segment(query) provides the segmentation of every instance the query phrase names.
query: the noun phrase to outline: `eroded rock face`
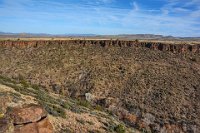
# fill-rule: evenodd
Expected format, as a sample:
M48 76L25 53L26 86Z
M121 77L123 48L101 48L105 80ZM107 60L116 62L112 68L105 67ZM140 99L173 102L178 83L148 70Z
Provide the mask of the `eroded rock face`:
M21 126L22 125L15 126L15 128L14 132L17 133L53 133L53 129L51 124L48 119L49 118L45 118L39 121L40 122L35 122L28 124L23 125Z
M89 46L94 45L104 47L106 47L104 48L114 46L121 47L144 47L149 48L155 50L165 51L169 51L175 53L183 53L188 52L199 53L200 51L200 44L193 45L185 44L172 44L156 42L141 42L133 41L115 40L56 40L50 41L51 40L47 41L0 41L0 45L3 46L10 47L22 47L20 48L32 47L36 48L44 44L53 44L57 45L62 44L73 44L85 46Z
M1 120L0 118L0 133L53 133L53 127L48 119L46 111L40 106L38 105L31 104L29 105L25 105L21 107L15 107L11 109L8 112Z
M20 124L31 123L36 122L42 119L43 118L47 117L47 113L46 112L43 108L38 105L26 105L23 107L17 107L13 108L12 113L11 111L10 117L14 120L14 124L18 125Z

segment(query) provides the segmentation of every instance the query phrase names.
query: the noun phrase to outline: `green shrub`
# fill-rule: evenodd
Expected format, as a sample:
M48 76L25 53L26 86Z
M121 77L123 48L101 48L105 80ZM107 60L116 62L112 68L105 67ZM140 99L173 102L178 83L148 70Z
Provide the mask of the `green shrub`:
M71 108L69 104L66 102L61 102L60 106L66 109L70 109Z
M74 133L71 129L65 128L66 129L62 129L58 132L61 133Z
M140 41L137 39L134 41L137 43Z
M40 88L38 85L34 84L33 83L32 88L35 90L39 90Z
M118 125L113 129L118 133L125 133L125 129L123 125L119 124L120 125Z
M91 106L89 102L85 100L79 100L78 103L78 105L88 108L92 107Z
M98 105L95 105L94 108L95 110L102 111L104 110L102 106Z
M21 80L20 83L21 85L22 83L23 87L28 88L29 86L29 85L25 80Z
M102 133L98 130L91 130L89 131L87 132L89 133Z
M3 75L0 75L0 79L4 81L5 82L14 83L16 82L11 79L7 77L1 76Z
M91 121L86 121L89 125L93 125L95 124Z
M85 121L82 119L76 119L76 121L82 124L85 124Z
M39 104L43 106L48 113L54 116L59 117L66 118L66 114L64 109L60 107L54 105L41 101L39 101Z

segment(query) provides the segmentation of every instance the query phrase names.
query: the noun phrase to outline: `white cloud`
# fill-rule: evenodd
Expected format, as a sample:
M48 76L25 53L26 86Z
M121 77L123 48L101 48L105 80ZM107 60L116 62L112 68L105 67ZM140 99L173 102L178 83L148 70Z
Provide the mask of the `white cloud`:
M139 10L139 6L138 6L137 2L133 1L132 5L134 10L137 11Z
M159 10L150 9L146 9L139 6L141 4L134 1L132 3L132 9L126 9L98 6L94 4L88 3L80 4L64 3L53 1L37 0L4 0L4 5L0 5L0 17L7 17L16 18L22 20L18 22L25 22L30 23L34 25L34 23L38 24L43 23L43 24L58 21L58 23L62 23L62 25L53 25L48 28L54 31L52 27L56 27L61 28L62 26L68 29L76 29L77 32L81 33L93 31L97 34L120 34L125 33L129 34L138 33L147 33L168 35L183 36L200 36L200 27L196 26L200 24L198 20L200 16L200 10L196 10L192 11L180 4L181 0L172 0L169 2ZM115 2L112 0L97 0L104 3ZM1 24L4 24L4 28L7 22L0 21L0 27L2 30ZM178 16L171 15L173 12ZM62 32L64 32L64 28L62 28Z

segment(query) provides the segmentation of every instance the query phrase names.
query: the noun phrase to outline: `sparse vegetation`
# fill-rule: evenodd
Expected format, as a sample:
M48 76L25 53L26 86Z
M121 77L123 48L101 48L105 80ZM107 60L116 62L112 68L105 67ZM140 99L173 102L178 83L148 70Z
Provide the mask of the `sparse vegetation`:
M65 128L66 129L62 129L58 132L61 133L74 133L71 129Z
M117 112L118 107L134 114L138 114L139 120L145 119L145 113L151 113L155 119L151 124L159 127L164 122L176 124L184 123L187 120L186 126L190 128L197 125L198 128L200 121L198 118L199 111L197 110L199 98L200 69L200 52L194 52L196 47L186 45L183 49L181 44L174 45L169 42L165 43L161 43L147 42L143 40L128 41L116 40L112 40L114 44L110 46L110 40L106 41L82 40L58 41L50 39L51 41L42 42L41 40L37 42L39 49L31 46L26 49L26 47L0 47L0 55L1 59L0 66L0 74L15 78L11 79L0 76L0 83L4 84L13 88L20 93L33 96L53 114L57 116L64 116L62 109L68 109L75 113L83 113L97 110L102 111L106 108L117 106L116 111L110 112L120 116L120 112ZM56 98L46 93L54 91L61 96L65 94L65 98L71 96L76 99L84 97L86 93L90 93L95 96L94 102L100 98L106 98L98 105L88 102L84 100L80 100L71 104L62 101L62 98ZM126 121L126 124L137 125L137 124ZM28 81L38 85L30 85ZM186 53L179 52L185 49ZM138 42L135 48L135 42ZM161 51L165 49L166 47L167 51ZM15 81L21 85L14 83ZM139 127L137 129L143 129ZM77 44L77 42L82 44Z
M31 86L34 90L39 90L40 88L38 85L34 84Z
M21 100L21 94L28 95L35 97L39 104L43 106L48 113L56 117L60 117L65 118L69 117L66 114L65 109L73 110L74 109L81 111L86 111L85 113L90 113L87 111L91 110L91 111L94 110L103 111L102 107L100 106L93 106L88 102L84 100L79 100L75 102L76 101L69 100L70 104L63 99L60 99L50 96L48 92L44 91L40 86L36 85L31 85L22 78L20 80L24 82L19 82L19 84L13 84L15 83L12 79L6 78L1 76L0 81L0 83L13 88L16 91L20 93L9 93L10 96L12 96L12 100L17 102L17 101ZM77 118L76 121L82 125L89 126L95 125L94 122L82 119L83 118ZM60 132L73 132L72 130L63 128ZM104 118L104 119L110 119L105 116L99 114L102 114L99 112L95 115L98 115ZM92 130L87 132L92 132L96 133L101 132L98 130ZM113 128L107 131L114 131L114 125ZM3 114L0 114L0 118L3 117ZM93 115L95 114L93 113L92 113ZM10 109L9 107L8 110ZM83 109L86 108L88 109Z
M89 131L87 132L89 133L102 133L98 130L91 130Z
M114 129L117 133L125 133L125 127L124 126L120 124L121 125L117 125Z
M100 111L104 111L104 108L102 106L98 105L94 105L94 109Z
M28 88L29 86L29 85L24 79L20 81L20 84L24 85L23 86L23 87Z
M82 119L76 119L77 121L78 122L84 125L85 123L86 122Z
M139 43L139 40L137 39L134 41L137 43Z
M4 117L4 114L2 113L0 113L0 119Z
M46 111L50 114L55 116L59 116L65 118L66 118L65 110L62 107L67 108L68 108L67 103L61 101L57 99L55 99L49 95L48 94L48 93L41 89L38 88L40 87L36 85L30 85L23 79L25 78L20 78L20 82L23 87L22 87L19 85L13 84L13 81L11 79L1 76L0 79L0 83L1 83L10 87L11 87L22 94L27 95L31 95L35 97L41 105L45 107ZM12 95L17 96L17 98L19 98L17 94L12 93ZM29 87L29 86L33 86L34 91L30 88ZM59 107L60 105L61 107Z
M89 125L93 125L95 124L91 121L86 121Z
M91 105L88 101L84 100L78 100L77 104L79 105L87 108L91 108Z

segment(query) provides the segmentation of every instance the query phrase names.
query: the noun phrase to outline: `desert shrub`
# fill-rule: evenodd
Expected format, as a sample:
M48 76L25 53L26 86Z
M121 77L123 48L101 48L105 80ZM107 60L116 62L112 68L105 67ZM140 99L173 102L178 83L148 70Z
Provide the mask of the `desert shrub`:
M53 106L53 110L57 112L58 116L63 117L61 118L66 118L65 110L63 108L53 105L52 108Z
M114 114L114 112L110 110L107 110L107 113L111 116L115 115Z
M102 111L104 110L102 106L98 105L95 105L94 108L95 110Z
M85 123L86 122L82 119L76 119L76 121L84 125Z
M12 96L12 101L16 103L18 102L16 101L22 100L21 95L17 93L11 93L8 95Z
M2 114L0 110L0 118L3 118L4 116L3 112Z
M17 79L20 81L25 79L24 78L20 73Z
M60 105L62 107L66 109L70 109L72 107L66 102L62 101Z
M40 90L35 91L36 96L35 97L40 100L48 103L55 104L59 104L59 100L56 99L48 95L48 93L46 91L42 90L38 89Z
M26 81L22 75L19 75L18 77L18 81L21 85L22 84L23 87L28 88L29 87L29 83Z
M40 88L38 85L34 84L31 86L34 90L39 90Z
M39 101L39 104L43 106L48 113L54 116L59 117L66 118L66 114L64 109L55 105L50 104L42 101Z
M25 80L21 80L20 83L21 85L22 83L23 87L28 88L29 86L29 85Z
M91 121L86 121L89 125L93 125L95 124Z
M16 91L21 92L19 93L26 94L24 93L23 93L22 89L24 89L22 87L12 84L5 82L0 80L0 83L4 85L8 86L12 88Z
M21 95L17 93L10 93L10 95L17 98L21 98Z
M114 132L116 127L116 124L111 120L112 121L104 122L103 123L104 125L106 130L109 132Z
M80 114L82 113L82 110L78 107L76 106L70 109L70 110L75 113Z
M29 86L27 82L24 80L22 80L21 85L22 83L23 87L16 85L16 82L11 79L6 77L0 76L0 83L4 85L8 86L12 88L16 91L21 93L22 94L26 95L32 93L30 90L22 88L24 87L25 87L25 88Z
M125 127L122 125L121 124L117 125L114 129L114 131L116 131L118 133L125 133Z
M87 132L89 133L102 133L98 130L91 130L89 131Z
M7 77L1 76L3 75L0 75L0 79L4 81L5 82L15 83L16 82L11 79Z
M78 100L78 103L77 104L84 107L89 108L91 107L90 103L88 101L84 100Z
M61 133L75 133L73 131L67 128L63 129L62 129L58 132Z

